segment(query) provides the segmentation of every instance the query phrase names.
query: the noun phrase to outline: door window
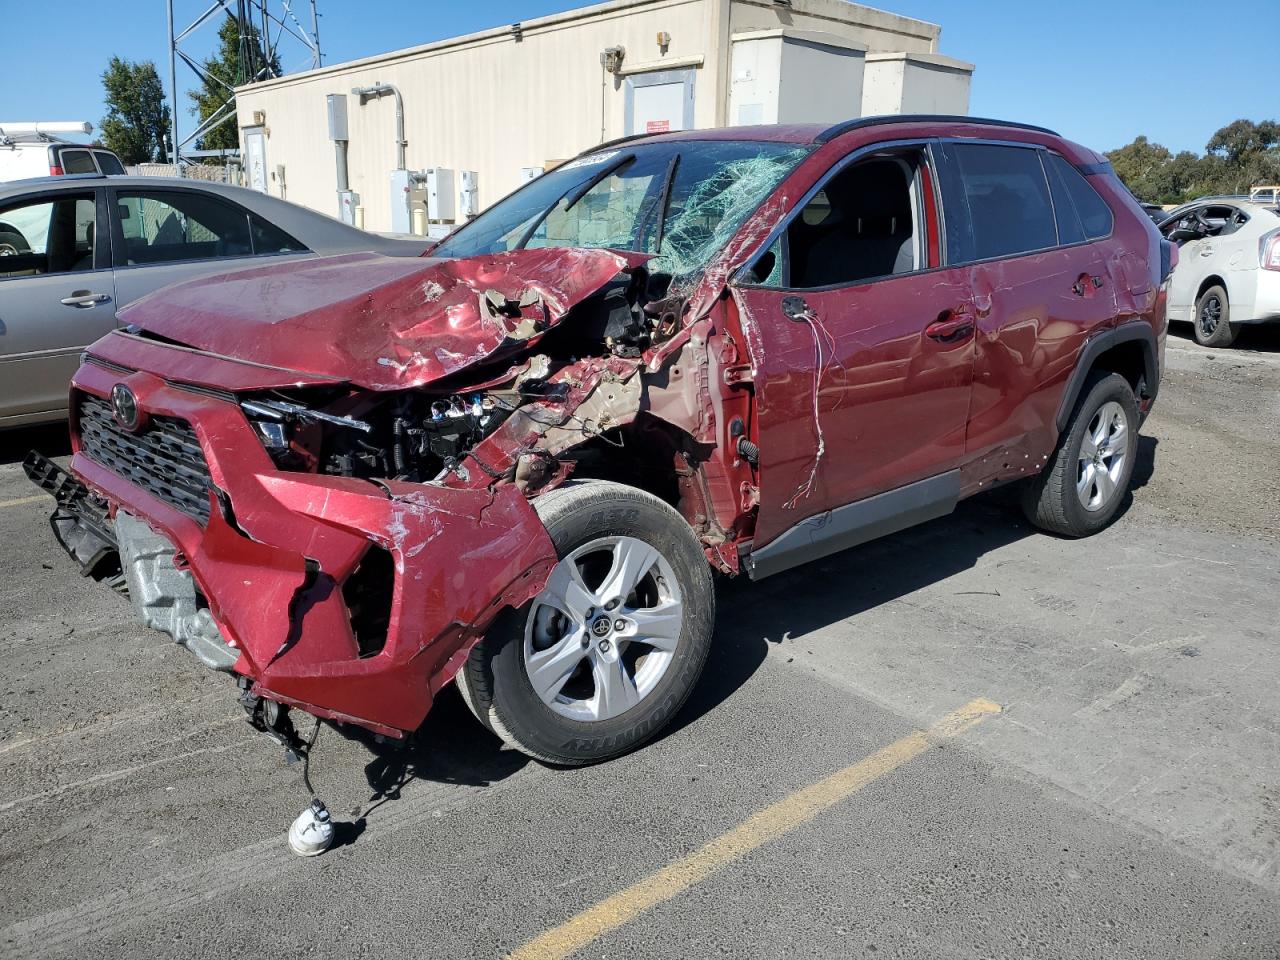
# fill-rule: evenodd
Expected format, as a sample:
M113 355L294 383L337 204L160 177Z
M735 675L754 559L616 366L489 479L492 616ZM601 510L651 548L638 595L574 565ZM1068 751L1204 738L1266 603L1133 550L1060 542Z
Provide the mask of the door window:
M248 215L244 210L198 193L182 191L120 191L117 195L117 208L124 244L124 264L133 265L250 256L253 252Z
M96 238L96 205L93 193L65 196L12 206L0 211L0 280L25 276L93 270Z
M917 201L922 152L914 150L899 154L881 155L851 164L828 179L791 221L783 237L768 250L752 270L761 283L804 289L863 283L876 279L913 272L924 266L924 231Z
M957 161L961 185L968 208L968 249L962 252L961 260L982 260L1012 256L1053 247L1058 243L1056 224L1048 186L1038 150L1011 146L957 143L950 146Z

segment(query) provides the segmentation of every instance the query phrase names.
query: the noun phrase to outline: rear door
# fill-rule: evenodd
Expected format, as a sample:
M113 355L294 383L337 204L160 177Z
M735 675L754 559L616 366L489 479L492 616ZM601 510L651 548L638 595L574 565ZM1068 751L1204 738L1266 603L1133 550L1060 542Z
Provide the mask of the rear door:
M943 194L949 233L948 262L965 268L973 294L977 333L971 410L966 445L965 486L971 492L989 481L1033 474L1056 442L1058 408L1083 342L1091 332L1111 324L1117 313L1109 240L1114 224L1112 211L1064 157L1033 144L956 141L944 143Z
M161 287L190 278L250 266L267 257L294 257L311 255L302 244L283 231L232 202L205 192L166 186L158 189L125 187L110 189L117 296L122 306Z
M974 329L965 274L941 266L936 185L928 143L877 144L856 152L828 172L788 217L765 255L734 283L737 301L759 338L755 383L761 474L755 549L792 540L802 521L890 491L895 492L854 525L883 519L876 534L923 518L930 511L945 513L954 505L956 485L948 478L962 460L973 363ZM869 538L825 521L805 537L839 548ZM914 484L943 477L923 488ZM819 545L815 556L832 551Z
M0 421L66 409L69 380L77 367L80 351L115 327L114 300L108 233L97 229L105 209L102 190L90 189L36 194L0 207L0 229L5 235L4 249L14 251L0 258Z

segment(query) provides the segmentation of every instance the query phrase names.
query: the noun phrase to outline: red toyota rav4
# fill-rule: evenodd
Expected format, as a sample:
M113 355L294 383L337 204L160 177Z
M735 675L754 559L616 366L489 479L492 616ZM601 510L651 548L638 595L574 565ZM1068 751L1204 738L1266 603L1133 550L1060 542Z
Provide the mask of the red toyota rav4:
M33 454L28 473L58 497L52 527L86 572L126 589L143 618L237 681L253 722L280 735L291 707L398 738L420 726L441 687L455 680L478 720L525 753L564 765L602 760L654 736L688 697L706 658L714 626L713 571L760 578L951 511L961 498L1016 480L1035 524L1067 537L1095 533L1114 517L1133 470L1138 429L1159 388L1170 247L1098 155L1040 128L963 117L862 118L836 127L755 127L652 136L604 145L531 182L443 241L422 261L361 254L270 265L180 284L136 302L121 315L127 325L92 346L72 383L72 474Z

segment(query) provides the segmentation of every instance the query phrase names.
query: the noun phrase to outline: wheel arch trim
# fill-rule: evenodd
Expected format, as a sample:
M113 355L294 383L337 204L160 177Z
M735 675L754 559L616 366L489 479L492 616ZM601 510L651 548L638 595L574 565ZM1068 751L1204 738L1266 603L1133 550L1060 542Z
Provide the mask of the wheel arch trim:
M1059 434L1065 429L1088 376L1099 358L1109 350L1123 344L1136 341L1140 343L1142 348L1145 383L1144 395L1153 401L1158 393L1160 379L1159 354L1155 331L1147 322L1139 320L1126 323L1099 333L1085 342L1076 365L1070 376L1056 415L1055 423Z

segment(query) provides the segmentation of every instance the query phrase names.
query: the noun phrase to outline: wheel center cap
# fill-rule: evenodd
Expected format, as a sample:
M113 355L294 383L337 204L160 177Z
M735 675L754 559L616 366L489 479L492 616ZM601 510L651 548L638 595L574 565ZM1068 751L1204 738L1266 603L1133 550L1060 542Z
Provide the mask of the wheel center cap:
M611 618L607 616L600 616L592 623L591 628L592 633L597 637L605 637L611 632L612 626Z

